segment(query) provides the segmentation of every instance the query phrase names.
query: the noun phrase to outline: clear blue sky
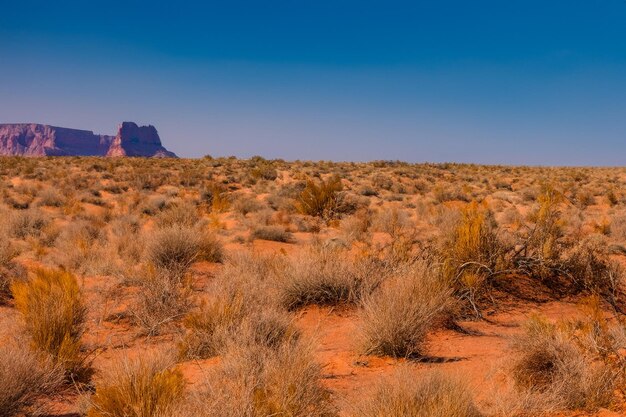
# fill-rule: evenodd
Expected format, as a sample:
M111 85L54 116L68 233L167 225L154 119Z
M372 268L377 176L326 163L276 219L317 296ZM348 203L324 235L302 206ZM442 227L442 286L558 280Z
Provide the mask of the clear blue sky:
M247 2L235 0L219 2L58 1L0 0L0 122L36 122L113 133L117 123L126 120L155 125L167 147L182 156L227 155L296 159L444 161L563 165L626 165L626 0L613 0L383 1L304 0Z

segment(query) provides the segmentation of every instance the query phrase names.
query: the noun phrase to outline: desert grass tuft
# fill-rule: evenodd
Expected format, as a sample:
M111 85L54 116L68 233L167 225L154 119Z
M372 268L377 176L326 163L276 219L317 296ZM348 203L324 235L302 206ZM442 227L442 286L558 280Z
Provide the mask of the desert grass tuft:
M186 417L202 415L211 416L236 417L240 416L257 417L275 416L330 417L337 416L328 391L321 383L321 367L315 360L309 342L288 340L278 346L271 348L256 344L246 345L233 344L222 357L219 366L210 370L205 379L203 389L191 399L187 406L179 415Z
M400 357L415 357L425 355L425 347L427 332L440 322L447 320L456 306L451 290L434 267L426 262L417 262L387 281L363 302L360 324L361 332L361 346L364 353Z
M61 386L64 378L64 370L45 356L19 346L17 341L6 341L6 343L0 346L0 417L11 417L21 415L35 415L43 410L42 397L52 394Z
M510 367L510 373L517 391L523 396L536 398L535 402L556 410L573 410L580 409L591 411L611 406L616 388L623 377L622 364L604 360L592 354L590 348L579 335L590 335L580 328L576 331L565 323L553 323L534 315L526 324L524 333L514 339L513 346L514 353Z
M158 354L142 354L138 359L120 358L103 371L96 381L95 388L95 393L91 398L87 417L170 417L179 405L184 395L185 382L182 373L174 367L173 362L166 355Z
M471 391L460 379L442 374L436 371L430 372L424 376L416 377L408 367L401 367L391 376L386 378L375 387L372 394L358 405L352 415L362 417L400 416L409 417L478 417L482 415L474 404Z
M68 374L69 378L82 381L90 377L90 371L86 363L80 340L85 328L85 324L87 308L84 302L82 293L75 276L68 272L61 270L37 269L29 280L14 282L11 289L15 302L15 306L22 316L26 330L32 341L33 347L50 355L55 363L61 364Z
M313 246L306 251L290 258L281 274L278 282L280 301L284 307L291 310L313 304L320 305L332 305L356 303L378 286L381 281L387 276L388 272L382 263L371 257L354 258L348 251L330 246Z

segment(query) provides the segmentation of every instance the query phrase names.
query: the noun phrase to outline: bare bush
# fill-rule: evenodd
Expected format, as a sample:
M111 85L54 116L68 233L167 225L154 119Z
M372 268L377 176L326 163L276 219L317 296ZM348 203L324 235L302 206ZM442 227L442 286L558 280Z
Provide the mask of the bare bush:
M180 355L185 358L204 358L223 353L229 344L244 345L253 343L268 347L276 346L286 338L297 338L298 333L293 324L290 316L276 306L275 284L276 276L282 268L282 262L273 257L266 257L244 253L236 256L228 261L209 289L208 295L199 308L189 314L183 323L188 331L179 345Z

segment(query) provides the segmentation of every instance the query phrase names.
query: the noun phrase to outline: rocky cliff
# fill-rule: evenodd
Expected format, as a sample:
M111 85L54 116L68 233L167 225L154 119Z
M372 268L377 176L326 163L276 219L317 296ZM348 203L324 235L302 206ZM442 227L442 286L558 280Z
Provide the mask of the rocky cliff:
M155 126L139 126L132 122L123 122L118 129L118 133L112 141L106 154L108 156L141 156L164 157L177 157L174 153L167 151L162 145Z
M152 126L144 126L140 127L131 122L124 122L118 128L117 136L99 135L89 131L36 124L0 124L0 155L41 156L129 156L152 157L177 157L174 153L167 151L162 145L156 129Z

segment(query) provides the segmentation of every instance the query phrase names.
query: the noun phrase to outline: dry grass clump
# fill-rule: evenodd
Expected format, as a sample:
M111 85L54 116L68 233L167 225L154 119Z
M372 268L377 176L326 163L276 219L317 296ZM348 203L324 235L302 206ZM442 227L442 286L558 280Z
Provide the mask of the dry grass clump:
M554 324L535 316L528 321L524 333L514 339L512 361L510 371L515 387L520 395L535 400L527 402L527 408L533 408L542 405L542 407L557 410L569 410L582 409L591 411L610 406L614 398L614 392L623 377L623 365L615 354L602 357L596 347L615 348L615 344L598 346L597 342L611 337L609 333L601 329L603 321Z
M357 302L379 285L387 273L382 263L372 258L353 258L351 254L344 250L326 246L314 246L307 251L291 257L279 279L279 291L280 301L283 306L290 310L313 304L322 305L335 305L343 303L353 303Z
M563 269L571 281L572 291L601 295L616 306L620 292L623 288L623 272L620 264L610 258L609 244L605 237L598 235L593 235L584 239L567 252Z
M113 247L109 244L106 232L102 229L105 225L98 221L91 221L83 220L72 223L63 229L54 244L56 250L48 256L52 262L64 268L80 274L97 275L110 275L116 273L120 266L117 262L117 257Z
M320 217L326 220L332 219L338 215L338 210L341 203L339 194L343 187L340 177L335 176L326 180L322 180L317 184L311 180L307 180L306 186L297 198L296 205L297 210L303 214Z
M276 347L288 339L294 340L299 337L299 333L293 324L292 320L285 312L270 308L251 308L244 304L244 298L231 293L231 298L222 299L216 298L202 305L197 311L190 314L185 318L184 325L188 331L185 337L179 345L179 353L182 358L189 359L197 359L208 358L223 353L232 344L255 344L269 348Z
M105 369L95 382L95 393L91 398L87 417L170 417L178 408L183 398L185 383L182 373L174 367L173 361L165 355L149 354L142 354L139 358L135 359L122 358Z
M153 265L158 268L166 270L175 275L183 275L189 268L193 262L200 261L221 262L223 258L223 250L221 245L214 235L209 232L183 226L177 225L165 227L155 231L149 236L146 251L146 258Z
M451 289L433 266L425 262L417 262L383 283L381 287L364 301L360 321L362 350L368 354L387 355L397 357L423 357L427 332L440 322L448 318L455 304Z
M18 253L17 249L13 246L5 236L0 236L0 305L9 298L11 297L10 286L14 279L24 276L24 269L18 264L14 260Z
M38 411L42 411L41 397L54 393L62 384L64 373L63 369L55 365L45 357L18 345L16 340L0 345L0 417L9 417L21 415L35 415Z
M90 370L85 363L86 359L81 347L80 339L84 331L87 311L79 285L75 277L67 271L57 270L37 269L29 280L14 282L11 287L16 309L21 313L27 332L31 339L33 347L50 355L54 362L64 367L70 379L84 381L90 377Z
M335 417L336 413L331 403L329 392L320 384L321 368L313 357L311 347L303 341L288 341L277 347L269 348L259 345L232 345L217 367L210 370L204 382L204 389L194 397L178 415L186 417L197 416L248 417L285 416L314 417Z
M29 236L38 236L47 224L49 220L42 212L37 209L33 209L29 209L11 213L8 223L8 233L12 236L18 238L25 238Z
M46 187L39 192L38 196L39 200L38 204L41 206L54 207L61 207L65 202L66 198L56 189L52 187Z
M182 358L206 358L223 353L229 344L243 345L252 343L267 347L276 346L287 338L295 340L299 333L295 328L289 315L276 307L275 276L282 267L281 262L275 258L248 254L241 254L228 261L209 289L209 295L201 304L199 308L186 316L183 323L188 331L179 345L179 352Z
M161 228L166 228L176 226L181 226L189 228L192 228L198 224L201 220L195 205L187 201L172 204L160 212L155 218L156 225Z
M448 280L455 291L455 295L465 303L473 312L476 316L480 316L479 304L497 271L503 266L505 249L498 237L496 224L492 214L484 204L473 202L463 208L457 221L450 224L450 230L445 231L439 250L442 259L444 276Z
M431 372L424 376L417 378L408 367L402 367L391 376L378 383L371 394L361 403L354 407L358 410L351 414L356 417L373 417L392 416L415 417L478 417L482 415L474 404L470 390L459 379L436 372Z
M131 309L131 313L134 320L148 335L155 335L160 333L164 326L184 316L192 306L190 281L188 276L153 267L147 266L140 271L137 278L139 289L136 300Z
M268 226L259 226L254 228L251 234L251 239L257 239L280 242L286 243L290 243L294 241L294 235L282 226L270 225Z

